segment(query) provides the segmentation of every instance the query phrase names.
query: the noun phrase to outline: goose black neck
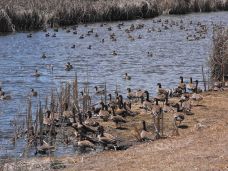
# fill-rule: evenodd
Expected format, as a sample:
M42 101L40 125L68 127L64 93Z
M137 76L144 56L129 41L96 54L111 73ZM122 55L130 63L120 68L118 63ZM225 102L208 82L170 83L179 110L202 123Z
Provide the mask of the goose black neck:
M198 91L198 80L196 80L196 94Z
M177 104L177 112L180 112L180 106L181 105Z
M147 131L146 126L146 122L144 121L142 121L143 126L143 130L146 131Z
M158 99L156 99L156 105L158 105Z

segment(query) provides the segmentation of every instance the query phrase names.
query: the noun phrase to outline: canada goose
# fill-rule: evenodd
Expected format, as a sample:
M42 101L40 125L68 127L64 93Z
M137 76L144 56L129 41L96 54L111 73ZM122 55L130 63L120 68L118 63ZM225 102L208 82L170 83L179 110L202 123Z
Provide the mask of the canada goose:
M63 115L66 119L67 118L73 117L73 112L68 109L69 108L68 103L64 103L64 108Z
M0 97L4 91L3 91L1 87L0 88Z
M117 142L115 138L111 135L110 134L106 135L105 135L103 126L100 126L98 129L98 141L104 145L104 146L111 145L116 145Z
M195 85L193 84L192 77L190 77L190 81L186 86L187 89L191 91L193 91L195 89Z
M96 92L94 93L97 95L104 95L105 91L105 89L101 88L99 88L96 86L94 87Z
M178 85L179 89L180 87L185 93L186 91L186 85L183 80L183 78L184 77L180 76L180 81Z
M112 31L112 27L108 27L107 29L108 31Z
M9 95L5 95L5 92L2 92L0 98L0 100L10 100L11 98L11 96Z
M71 31L72 30L68 29L67 28L66 33L70 33Z
M77 33L77 31L74 31L73 34L76 35Z
M179 127L181 124L181 123L185 118L184 114L177 114L175 115L174 116L174 125L175 127ZM178 122L180 123L177 123Z
M117 54L118 53L114 50L112 53L113 56L116 56Z
M123 79L127 80L131 80L131 76L127 75L129 74L127 73L126 72L123 78Z
M127 94L127 98L130 100L134 98L136 98L136 92L132 92L130 88L127 88L127 92L128 90Z
M45 59L47 57L45 53L43 53L41 58Z
M112 95L111 94L107 95L109 96L109 102L108 103L109 107L114 108L116 108L117 104L118 103L114 100L112 100Z
M67 64L65 66L65 70L68 71L72 70L73 68L73 66L69 63L71 62L67 62Z
M138 39L142 39L142 36L140 35L138 35Z
M84 39L84 35L82 35L84 34L80 35L79 39Z
M37 97L36 96L39 94L35 91L33 90L35 89L31 89L31 96Z
M41 75L38 71L39 70L35 70L35 74L34 72L33 76L38 77L42 76Z
M203 96L199 94L195 93L191 95L193 96L190 97L190 99L197 102L196 106L197 105L198 106L200 101L204 100L203 99Z
M46 33L45 36L45 37L49 37L50 35L50 33Z
M143 98L145 94L144 92L146 92L140 89L139 88L136 92L136 96L137 100L139 100Z
M154 102L149 99L149 93L150 92L146 91L145 90L146 98L143 102L143 108L147 110L152 110L154 104L152 103Z
M174 112L174 110L173 106L169 103L168 102L168 98L162 108L162 110L164 113L168 113L172 111Z
M147 52L147 56L149 57L153 57L153 53L151 52Z
M70 47L73 49L77 46L74 44Z
M151 132L147 131L146 124L146 123L144 120L142 121L143 129L140 134L140 136L141 140L145 141L146 140L151 140L153 136L153 134Z
M55 32L52 36L52 37L56 37L56 33Z
M27 38L32 38L32 33L29 33L27 36Z
M95 37L99 37L98 32L97 34L96 32Z
M118 105L116 111L115 109L115 114L118 115L125 117L126 116L128 112L127 111L124 107L124 105L122 95L119 95L118 98L119 102L118 100Z
M176 128L180 126L181 122L185 119L185 117L183 113L179 113L183 111L180 109L180 106L177 102L176 106L177 110L177 113L174 114L174 125ZM179 122L179 124L176 123Z
M93 119L92 120L92 115L91 111L88 111L87 113L87 117L85 121L84 122L85 125L95 127L99 126L99 123L97 122Z
M50 126L51 125L55 122L54 121L51 117L51 111L49 110L46 111L46 116L44 116L43 120L43 124L46 125Z
M90 148L95 149L95 146L91 141L87 140L81 140L83 139L79 140L77 143L77 146L82 149Z
M41 146L37 147L37 149L35 153L36 156L39 152L41 154L45 154L48 152L46 151L51 151L55 150L55 146L52 146L47 143L43 140L43 144Z
M90 44L87 49L92 49L92 46Z
M155 99L155 104L153 106L152 110L152 114L156 117L160 116L161 112L162 114L162 109L160 105L158 103L158 99Z
M83 124L82 119L82 117L80 113L79 112L78 118L79 116L78 120L80 120L76 123L72 124L72 127L77 131L78 131L81 136L85 135L89 133L95 134L96 132L96 131L93 127Z
M189 115L192 114L191 109L192 108L191 101L189 100L187 101L181 101L180 104L181 102L181 107L185 114Z
M157 95L163 95L161 94L166 95L168 94L168 91L166 89L162 88L162 87L161 83L157 83Z
M116 124L116 128L118 128L118 123L120 125L119 129L120 127L121 129L121 123L126 123L127 122L122 116L118 115L115 114L115 111L113 107L112 110L113 114L111 114L111 118L110 119Z
M107 121L109 117L110 114L107 108L102 101L101 103L100 103L102 107L101 108L98 115L99 115L99 116L103 121Z

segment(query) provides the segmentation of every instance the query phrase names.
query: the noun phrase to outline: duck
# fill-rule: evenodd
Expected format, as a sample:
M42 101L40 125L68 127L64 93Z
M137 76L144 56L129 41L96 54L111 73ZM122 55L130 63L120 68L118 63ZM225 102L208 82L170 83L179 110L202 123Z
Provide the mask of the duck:
M147 56L149 57L153 57L153 53L151 52L147 52Z
M32 38L32 33L29 33L27 36L27 38Z
M131 76L127 75L129 74L127 73L126 72L123 78L123 79L127 80L131 80Z
M41 58L43 59L47 58L46 54L44 53L43 53Z
M128 122L122 117L123 116L117 115L115 113L114 107L113 109L112 107L112 112L114 113L111 114L111 118L110 119L116 124L116 128L120 128L121 128L121 124L124 123ZM119 124L119 127L118 126Z
M102 101L101 103L100 103L102 107L101 108L98 115L103 121L108 121L108 119L110 115L109 111L108 110L107 105L106 107Z
M37 97L36 96L39 94L35 91L33 90L35 89L31 89L31 94L30 92L31 96Z
M76 35L77 33L77 31L73 31L73 34Z
M72 70L73 68L73 66L69 63L71 62L67 62L67 64L65 66L65 70L68 71Z
M79 39L84 39L84 35L82 35L84 34L80 35Z
M97 86L93 87L95 88L95 94L98 95L104 95L105 93L105 89L101 88L98 88Z
M32 75L35 77L40 77L42 75L37 71L39 70L35 70L35 73Z
M117 56L117 52L114 50L112 53L113 56Z
M11 100L11 96L9 95L5 95L5 92L2 92L0 96L0 100Z
M143 128L140 134L140 137L142 141L154 139L153 138L152 139L153 135L151 132L147 131L146 124L147 123L143 120L142 122Z
M50 33L46 33L45 36L45 37L49 37L50 35Z

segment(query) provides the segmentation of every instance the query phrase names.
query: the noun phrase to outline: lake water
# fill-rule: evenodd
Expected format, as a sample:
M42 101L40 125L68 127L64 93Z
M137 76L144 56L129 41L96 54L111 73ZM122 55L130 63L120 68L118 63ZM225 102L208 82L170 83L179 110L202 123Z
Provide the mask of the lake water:
M11 155L19 156L24 148L20 142L15 146L10 142L10 138L13 137L13 127L9 125L16 115L24 116L27 106L27 99L32 87L39 93L39 97L33 100L34 106L40 97L42 101L49 94L52 88L58 88L61 82L73 80L76 72L77 74L80 88L82 88L84 82L88 79L91 92L95 92L94 85L100 85L106 82L108 91L113 92L117 84L121 93L127 93L126 89L129 87L133 89L145 89L154 94L157 82L161 82L163 86L171 88L177 86L179 76L183 76L187 82L191 75L194 80L202 80L201 65L207 66L207 62L212 46L212 23L220 24L228 26L228 12L218 12L216 13L208 13L173 16L162 16L154 19L156 21L160 18L163 22L167 19L174 22L178 22L179 26L174 25L166 30L162 27L162 23L154 23L152 19L144 20L125 21L120 30L117 26L120 22L115 22L107 23L102 27L100 27L101 23L89 24L85 27L85 25L79 25L77 29L77 34L73 34L72 28L70 33L66 33L66 30L61 29L56 33L56 37L46 37L44 32L32 32L32 38L27 38L27 33L17 33L0 36L0 84L4 91L12 96L12 100L8 101L0 101L0 156ZM207 32L204 38L194 41L187 41L187 34L193 34L198 22L207 27ZM136 40L131 41L125 31L132 24L144 24L143 29L136 29L130 33ZM75 68L71 71L65 71L64 66L69 61ZM38 78L34 78L32 75L37 68L43 74ZM122 79L123 73L127 73L133 78L128 81ZM60 154L71 151L64 148L65 147L59 147ZM117 41L113 41L109 38L111 33L115 33ZM90 36L85 34L93 27L94 31ZM44 52L48 58L45 59L40 58ZM47 31L52 35L55 32L51 29ZM81 34L85 35L84 39L78 39ZM148 29L154 28L156 30L148 33ZM117 56L111 55L115 49ZM183 25L185 29L181 30L179 25ZM148 56L147 52L153 53L153 56ZM142 35L142 39L137 39L138 35ZM112 27L112 31L108 31L108 27ZM157 32L158 28L161 28L161 32ZM96 32L99 37L94 37ZM75 43L75 48L70 47ZM87 49L90 44L92 49ZM52 71L50 65L54 66ZM182 19L183 24L179 23ZM189 24L192 20L192 25Z

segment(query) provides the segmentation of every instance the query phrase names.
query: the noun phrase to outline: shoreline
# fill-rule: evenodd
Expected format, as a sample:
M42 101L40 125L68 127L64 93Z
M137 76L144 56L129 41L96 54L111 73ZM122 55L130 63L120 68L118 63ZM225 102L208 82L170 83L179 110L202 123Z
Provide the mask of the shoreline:
M76 156L48 157L25 159L20 160L17 162L17 166L21 165L20 169L31 169L36 170L49 169L53 167L53 163L59 163L58 165L61 169L70 170L124 170L128 169L137 170L141 169L150 170L190 170L194 169L205 170L209 169L219 170L223 170L228 168L227 162L228 158L228 152L225 147L227 147L227 136L228 126L227 117L228 107L226 103L228 99L228 90L218 92L211 92L211 91L202 93L204 99L200 106L194 106L192 112L193 110L194 115L188 116L184 122L188 127L187 129L179 129L181 135L177 136L171 136L166 128L165 134L167 134L169 138L144 142L133 146L124 151L105 151L94 154L89 154ZM14 162L6 164L1 168L5 171L8 166L8 170L13 170Z

